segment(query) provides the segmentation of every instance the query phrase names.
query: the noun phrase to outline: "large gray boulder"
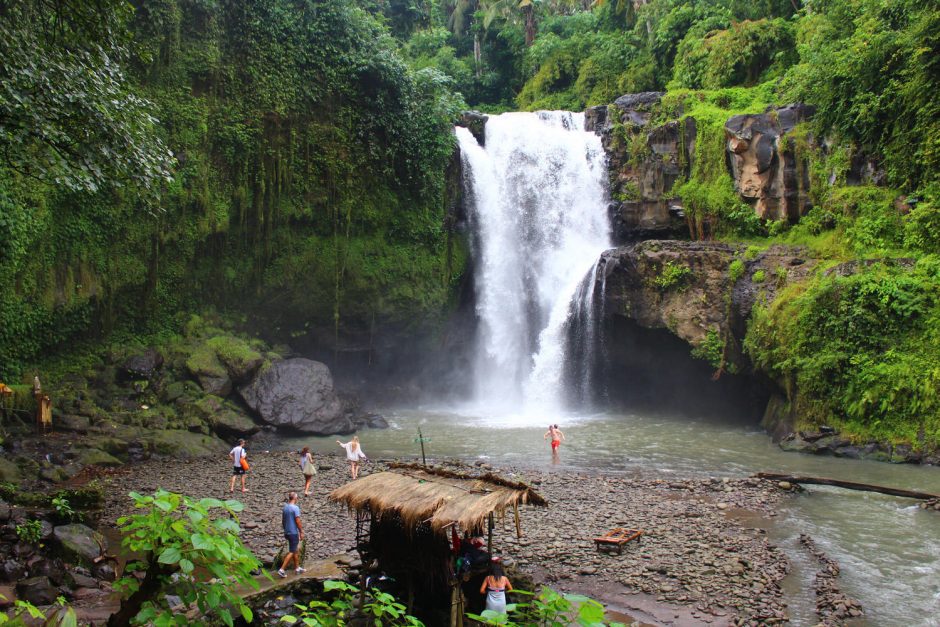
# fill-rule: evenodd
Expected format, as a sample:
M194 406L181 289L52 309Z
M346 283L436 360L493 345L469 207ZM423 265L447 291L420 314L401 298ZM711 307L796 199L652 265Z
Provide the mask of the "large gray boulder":
M68 558L76 559L80 563L91 565L97 559L107 547L107 541L101 534L82 524L72 524L55 527L53 536L61 548L64 555Z
M258 374L251 383L239 389L242 399L266 422L281 428L316 434L348 433L354 430L354 425L346 413L345 407L334 391L332 377L328 367L322 363L302 358L295 358L276 362Z

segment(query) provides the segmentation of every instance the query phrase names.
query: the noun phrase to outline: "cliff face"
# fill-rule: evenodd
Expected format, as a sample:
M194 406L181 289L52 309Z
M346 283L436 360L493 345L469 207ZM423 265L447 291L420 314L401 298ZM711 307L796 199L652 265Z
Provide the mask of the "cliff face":
M607 251L602 256L597 288L604 291L604 318L626 318L647 329L667 329L690 345L698 355L710 361L717 369L737 371L745 364L741 348L748 317L755 302L771 302L779 290L788 283L805 279L816 266L816 260L807 258L806 250L796 247L774 246L758 253L738 244L668 240L649 240Z
M792 135L797 125L812 116L813 108L798 104L769 110L765 113L729 116L718 133L724 137L724 146L716 157L708 150L697 150L697 142L710 142L712 136L702 137L702 123L692 114L684 115L680 109L672 117L661 100L664 95L661 91L623 95L609 106L592 107L586 111L586 128L600 134L609 158L611 204L610 209L615 239L619 243L655 238L690 237L688 210L678 190L678 185L696 176L696 165L703 171L726 171L740 200L750 205L761 220L780 220L795 221L809 209L807 164L797 156ZM704 153L713 159L715 164L697 163Z

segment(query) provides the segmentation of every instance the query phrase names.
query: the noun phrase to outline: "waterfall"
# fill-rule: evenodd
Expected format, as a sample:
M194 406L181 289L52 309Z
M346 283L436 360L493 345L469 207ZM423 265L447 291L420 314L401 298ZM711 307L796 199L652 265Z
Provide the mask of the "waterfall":
M593 277L587 279L601 252L610 247L610 229L606 211L606 159L599 137L584 130L584 115L565 112L540 112L491 115L486 124L485 148L480 146L467 129L456 128L463 160L476 264L477 312L480 324L473 378L477 401L488 406L531 412L556 411L563 405L569 327L577 311L593 310Z

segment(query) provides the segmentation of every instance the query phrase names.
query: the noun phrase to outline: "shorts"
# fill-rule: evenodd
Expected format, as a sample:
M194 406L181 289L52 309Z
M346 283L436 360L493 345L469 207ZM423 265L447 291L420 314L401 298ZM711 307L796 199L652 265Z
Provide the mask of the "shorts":
M232 475L237 476L246 474L246 471L240 466L234 466Z
M551 445L553 451L558 449L560 445L560 440L552 440Z
M290 553L297 553L298 549L299 539L299 534L285 534L285 538L287 539Z

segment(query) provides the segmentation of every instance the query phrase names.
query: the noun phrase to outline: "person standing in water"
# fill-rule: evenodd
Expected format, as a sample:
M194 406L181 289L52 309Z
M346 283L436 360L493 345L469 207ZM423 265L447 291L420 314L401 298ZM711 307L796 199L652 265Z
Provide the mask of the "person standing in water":
M490 573L483 582L480 589L481 594L486 594L486 609L503 614L506 614L506 592L513 590L511 583L505 575L499 558L493 558L490 567Z
M354 436L350 442L344 443L338 440L336 442L346 450L347 459L350 463L351 467L351 475L353 480L357 479L359 470L359 464L360 460L367 460L367 458L360 446L358 436Z
M564 441L565 437L563 433L559 428L557 424L549 425L548 430L543 436L543 440L547 439L550 435L551 439L551 447L553 460L558 458L558 450L562 441Z
M244 447L245 443L245 439L240 439L237 444L230 452L229 456L233 463L233 471L230 483L230 492L234 492L234 488L237 476L241 478L242 493L248 492L246 485L246 471L242 464L242 460L246 458L247 454Z
M317 473L312 454L310 451L309 447L304 447L301 452L299 461L301 469L305 479L304 496L310 496L310 486L313 476Z
M288 501L282 509L282 525L285 538L288 542L288 551L278 571L278 575L283 578L287 576L286 569L292 559L295 567L295 573L300 574L307 571L300 564L299 542L304 538L303 526L300 517L301 512L297 502L297 492L289 492Z

